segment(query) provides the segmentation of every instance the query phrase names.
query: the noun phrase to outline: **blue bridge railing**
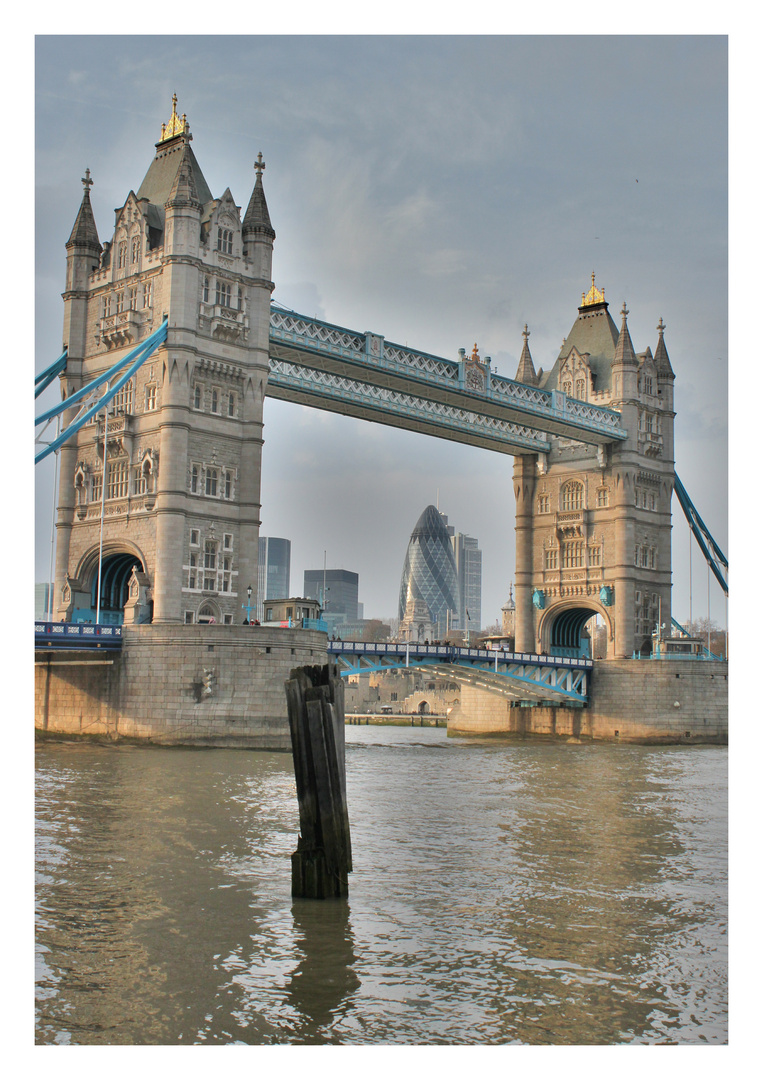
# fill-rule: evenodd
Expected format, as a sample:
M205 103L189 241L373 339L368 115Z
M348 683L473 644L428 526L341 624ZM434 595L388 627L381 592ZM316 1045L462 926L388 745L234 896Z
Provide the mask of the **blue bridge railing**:
M35 649L74 649L88 648L121 649L122 643L122 625L114 625L58 622L54 623L35 620Z

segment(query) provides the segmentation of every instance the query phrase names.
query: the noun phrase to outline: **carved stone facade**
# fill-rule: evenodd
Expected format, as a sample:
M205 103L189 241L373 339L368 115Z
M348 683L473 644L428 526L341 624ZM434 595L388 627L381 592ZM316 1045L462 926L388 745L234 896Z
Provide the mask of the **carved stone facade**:
M106 420L102 413L61 447L54 617L94 621L98 605L101 620L167 623L207 621L240 622L247 585L257 586L263 400L267 383L273 233L263 190L261 154L255 165L256 179L244 219L229 190L214 199L190 146L192 137L185 116L180 117L174 107L143 181L117 211L113 237L101 245L90 201L91 174L86 173L82 204L68 243L63 342L69 353L61 390L67 397L118 362L168 319L167 339L111 402ZM96 596L100 566L100 606Z
M656 350L635 354L627 325L627 310L623 304L620 331L609 314L603 291L593 286L583 297L578 316L550 372L535 374L526 334L517 379L619 411L628 440L600 449L553 436L549 454L515 457L514 486L516 501L516 649L575 656L587 621L599 615L607 628L607 657L627 658L651 648L651 637L659 622L669 628L671 611L671 497L674 483L673 412L673 375L663 337L664 325L660 318Z

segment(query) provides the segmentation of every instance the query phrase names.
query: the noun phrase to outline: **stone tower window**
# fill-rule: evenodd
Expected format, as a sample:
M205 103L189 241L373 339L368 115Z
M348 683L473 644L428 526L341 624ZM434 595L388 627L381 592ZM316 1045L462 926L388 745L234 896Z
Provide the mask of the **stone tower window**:
M133 381L131 378L113 398L112 403L113 412L116 414L128 414L132 412L133 408Z
M584 487L582 483L578 481L569 481L563 485L561 490L560 507L561 511L569 511L584 509Z
M131 262L134 264L138 263L139 259L140 247L140 241L139 237L133 237L131 244Z
M585 565L585 547L583 541L569 541L562 544L562 568L581 567Z
M233 254L233 233L229 230L218 227L217 244L218 250L226 254Z
M127 263L127 241L120 241L118 244L118 254L117 265L120 269L125 267Z
M203 588L207 591L216 591L217 547L217 542L213 540L206 540L204 548L204 565Z
M205 495L216 497L217 495L218 483L218 470L215 468L207 467L205 474Z
M231 285L227 283L218 280L216 283L216 303L218 306L229 307L231 306Z
M203 278L203 289L202 287L203 300L204 304L209 302L209 288L210 284L208 275Z

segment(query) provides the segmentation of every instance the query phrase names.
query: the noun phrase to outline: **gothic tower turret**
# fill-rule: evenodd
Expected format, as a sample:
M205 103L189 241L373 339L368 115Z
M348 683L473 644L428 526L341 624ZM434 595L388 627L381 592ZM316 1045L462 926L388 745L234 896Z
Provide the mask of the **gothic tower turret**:
M623 305L619 333L608 311L607 303L592 274L591 288L583 295L577 318L550 372L538 375L537 386L567 396L571 407L586 401L618 411L628 439L601 448L550 435L551 450L539 460L529 454L515 459L514 484L516 503L516 649L558 655L579 655L587 640L582 629L595 616L607 626L607 657L626 658L649 649L658 622L670 625L671 575L671 497L674 473L673 450L672 372L662 336L662 320L656 354L635 352L627 323L628 309ZM517 378L529 383L532 372L526 338Z
M58 528L70 534L69 544L59 542L56 580L57 618L94 619L101 578L100 621L121 621L126 610L134 621L177 622L233 622L241 619L241 596L257 579L263 399L267 382L273 232L261 181L262 158L245 225L229 189L213 198L192 149L190 126L173 98L171 118L162 128L152 161L137 192L130 190L123 206L116 211L113 238L101 249L89 198L89 172L82 207L67 247L66 328L80 355L70 348L69 371L87 382L123 358L168 319L167 342L148 359L110 405L107 431L102 416L79 431L62 449ZM133 569L143 583L141 603L124 606ZM102 553L99 538L102 498L105 505Z

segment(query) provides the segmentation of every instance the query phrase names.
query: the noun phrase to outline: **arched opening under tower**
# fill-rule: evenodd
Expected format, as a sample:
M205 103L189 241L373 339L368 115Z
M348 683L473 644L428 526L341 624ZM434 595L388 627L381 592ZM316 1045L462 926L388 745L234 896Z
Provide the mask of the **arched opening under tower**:
M129 583L134 570L145 575L145 562L136 553L122 550L115 550L110 544L111 549L104 552L100 560L100 604L99 599L99 558L97 549L86 557L79 572L83 586L89 591L89 607L79 606L74 608L70 621L99 623L109 625L121 625L124 621L124 609L129 597Z
M593 605L583 603L549 611L541 629L542 651L550 655L565 657L602 659L606 657L610 629L608 617Z

